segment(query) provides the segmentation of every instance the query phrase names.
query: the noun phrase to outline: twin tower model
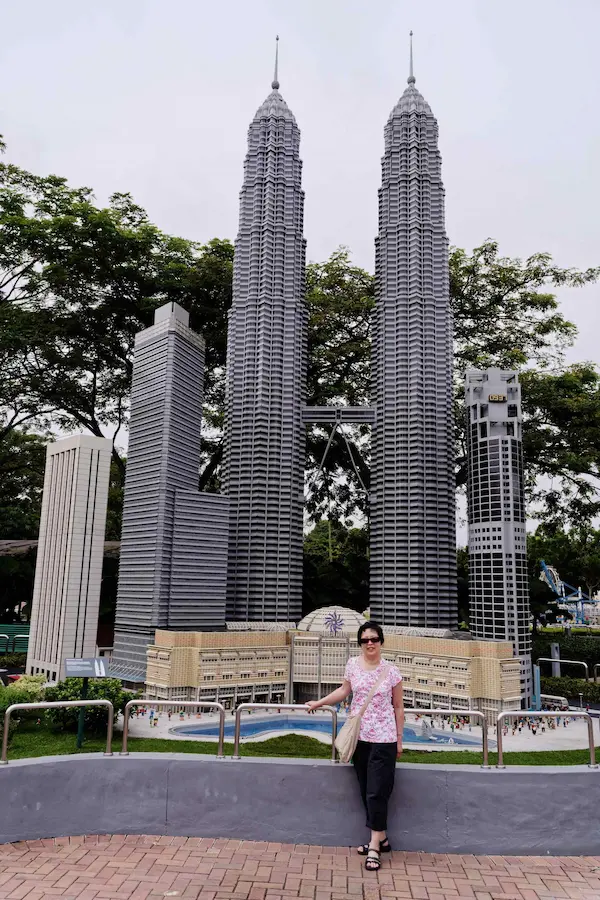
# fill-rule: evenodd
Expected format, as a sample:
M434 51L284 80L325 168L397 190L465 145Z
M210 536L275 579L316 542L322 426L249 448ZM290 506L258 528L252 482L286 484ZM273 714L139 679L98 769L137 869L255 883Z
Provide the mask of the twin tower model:
M229 313L222 495L197 494L203 355L203 341L189 329L184 311L167 307L159 311L156 324L137 336L114 660L130 671L145 671L145 650L157 628L192 630L223 627L225 622L296 622L301 616L303 551L303 501L306 425L313 423L370 423L372 427L370 606L372 618L386 625L447 628L456 626L456 562L452 408L452 323L449 302L448 243L446 235L437 121L415 85L411 56L409 84L387 120L379 202L379 233L376 240L376 301L373 335L373 406L312 408L306 405L307 319L299 126L279 90L276 67L272 90L250 123L234 263L233 302Z

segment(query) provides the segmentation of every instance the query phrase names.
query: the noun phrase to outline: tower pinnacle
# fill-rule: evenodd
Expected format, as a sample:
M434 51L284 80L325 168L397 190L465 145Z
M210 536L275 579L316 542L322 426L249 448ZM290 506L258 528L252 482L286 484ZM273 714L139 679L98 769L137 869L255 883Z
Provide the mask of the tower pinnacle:
M413 43L412 39L413 37L413 33L411 29L410 34L410 61L409 76L407 80L408 84L414 84L416 80L413 73Z
M279 37L277 34L276 39L276 50L275 59L274 78L271 86L274 90L278 90L280 85L278 79L278 47Z

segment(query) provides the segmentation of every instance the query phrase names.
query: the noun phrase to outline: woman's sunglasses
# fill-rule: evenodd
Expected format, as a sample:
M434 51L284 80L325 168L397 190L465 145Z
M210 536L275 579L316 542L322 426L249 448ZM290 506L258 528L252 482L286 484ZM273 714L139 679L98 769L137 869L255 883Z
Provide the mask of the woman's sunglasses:
M365 645L371 643L375 644L380 643L380 638L378 637L374 637L370 638L361 638L360 640L360 644Z

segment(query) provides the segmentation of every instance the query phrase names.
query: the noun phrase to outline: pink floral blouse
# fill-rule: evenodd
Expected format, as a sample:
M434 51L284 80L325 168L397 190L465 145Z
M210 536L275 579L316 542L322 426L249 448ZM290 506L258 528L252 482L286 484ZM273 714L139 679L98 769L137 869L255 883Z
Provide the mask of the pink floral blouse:
M353 694L350 715L358 715L370 691L382 672L382 666L388 669L387 675L377 689L362 718L359 739L363 741L377 743L391 743L397 741L397 729L394 709L392 703L392 688L402 681L402 676L397 668L384 659L376 669L365 671L360 664L360 656L349 659L344 674L344 679L350 682Z

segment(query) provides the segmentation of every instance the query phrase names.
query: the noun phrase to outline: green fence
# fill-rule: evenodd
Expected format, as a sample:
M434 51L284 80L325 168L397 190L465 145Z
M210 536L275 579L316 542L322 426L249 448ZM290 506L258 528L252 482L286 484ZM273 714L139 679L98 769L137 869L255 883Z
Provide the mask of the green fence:
M0 654L8 653L27 652L30 625L25 623L9 624L4 624L0 623Z

